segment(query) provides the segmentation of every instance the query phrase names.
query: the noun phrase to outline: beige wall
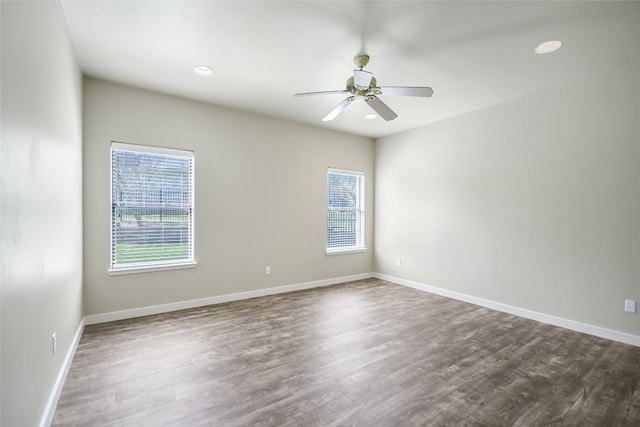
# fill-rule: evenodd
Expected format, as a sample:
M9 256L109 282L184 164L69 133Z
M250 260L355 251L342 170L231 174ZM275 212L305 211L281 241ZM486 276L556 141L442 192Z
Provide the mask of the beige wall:
M375 269L380 273L521 308L640 336L639 314L624 313L624 298L640 300L640 66L635 65L579 82L470 113L376 141L376 240ZM400 268L393 266L396 258L403 260Z
M373 264L373 187L374 149L372 139L343 134L141 90L86 77L84 87L84 244L85 311L90 315L328 279L371 272ZM109 276L110 172L110 144L112 140L122 142L195 151L195 236L197 268L193 269ZM365 171L367 182L367 252L329 256L324 253L326 229L326 174L329 166ZM267 264L272 267L272 275L264 275Z
M60 4L56 2L11 2L1 1L2 85L1 176L1 400L0 424L4 426L35 426L39 423L82 318L82 203L81 76L72 49ZM57 333L57 353L52 355L51 335Z

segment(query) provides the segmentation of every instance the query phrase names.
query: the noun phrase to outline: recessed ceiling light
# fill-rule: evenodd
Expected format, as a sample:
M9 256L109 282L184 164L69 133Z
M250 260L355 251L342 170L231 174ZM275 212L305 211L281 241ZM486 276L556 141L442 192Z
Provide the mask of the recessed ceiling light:
M538 45L533 51L537 54L546 54L554 52L558 50L563 45L562 41L557 40L554 40L550 41L544 42Z
M213 71L210 67L203 65L196 65L193 69L195 73L203 76L207 76L212 75Z
M378 117L378 115L373 113L372 113L365 115L365 118L370 120L374 119Z

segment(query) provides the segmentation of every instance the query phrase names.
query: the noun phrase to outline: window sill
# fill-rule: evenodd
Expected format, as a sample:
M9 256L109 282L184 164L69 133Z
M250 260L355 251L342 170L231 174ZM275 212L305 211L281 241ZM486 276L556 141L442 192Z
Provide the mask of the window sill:
M172 270L195 268L197 267L197 262L192 262L180 263L172 264L158 265L138 266L126 267L124 268L108 269L107 272L110 275L117 275L130 274L152 272Z
M366 252L367 248L338 248L340 249L336 249L326 250L326 255L330 256L351 253L361 253Z

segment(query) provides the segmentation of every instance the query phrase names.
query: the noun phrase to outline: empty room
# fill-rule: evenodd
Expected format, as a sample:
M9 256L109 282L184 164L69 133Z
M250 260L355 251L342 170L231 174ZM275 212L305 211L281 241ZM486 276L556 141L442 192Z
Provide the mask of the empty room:
M1 1L0 423L2 427L59 426L535 426L539 425L640 426L640 2L636 1L5 1Z

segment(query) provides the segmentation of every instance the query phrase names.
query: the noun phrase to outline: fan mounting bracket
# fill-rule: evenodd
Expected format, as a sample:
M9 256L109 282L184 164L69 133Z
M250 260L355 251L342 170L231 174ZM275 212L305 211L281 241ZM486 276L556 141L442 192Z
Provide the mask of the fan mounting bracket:
M361 54L354 57L354 64L361 69L367 65L369 61L370 57L369 56L365 54Z

